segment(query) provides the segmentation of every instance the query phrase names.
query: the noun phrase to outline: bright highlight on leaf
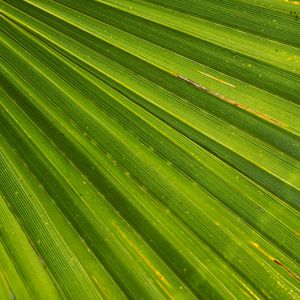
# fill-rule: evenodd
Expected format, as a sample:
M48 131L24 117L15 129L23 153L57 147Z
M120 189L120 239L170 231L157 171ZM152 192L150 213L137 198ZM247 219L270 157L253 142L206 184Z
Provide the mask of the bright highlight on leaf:
M3 0L0 4L0 70L1 74L0 111L0 299L268 299L300 299L300 33L299 6L297 1L243 0L76 0Z

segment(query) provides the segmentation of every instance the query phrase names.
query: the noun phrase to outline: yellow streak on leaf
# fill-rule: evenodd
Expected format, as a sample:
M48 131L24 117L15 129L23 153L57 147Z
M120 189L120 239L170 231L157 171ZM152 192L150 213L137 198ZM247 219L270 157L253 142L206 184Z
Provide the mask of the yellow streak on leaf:
M103 287L101 287L101 286L97 279L93 276L91 276L91 277L97 288L100 293L102 293Z
M9 289L9 285L6 279L5 273L1 271L3 270L0 269L0 276L2 279L2 281L5 285L7 289Z
M284 1L290 3L288 4L300 5L300 2L298 1L292 1L286 0Z
M127 241L136 252L146 263L154 273L160 281L169 286L171 285L166 281L166 280L162 274L155 268L147 258L147 257L142 254L126 235L115 223L112 223L113 227L115 227L115 228L122 237L123 238ZM160 283L161 288L165 291L164 292L170 296L171 299L173 299L172 295L171 297L169 294L167 290L163 287L162 287Z
M283 127L288 127L288 125L269 116L254 109L249 107L244 104L239 103L219 93L209 89L185 77L177 74L176 77L177 77L189 83L199 89L220 99L235 106L244 110L259 117L268 121L276 125Z
M298 281L300 281L300 279L298 275L293 273L293 272L282 263L278 260L270 255L260 247L257 243L251 242L252 245L260 252L275 263L279 266L283 268L289 275Z
M270 255L262 249L259 245L259 244L252 242L251 243L257 250L263 254L268 258L273 261L276 259Z
M219 82L234 88L236 87L234 85L223 80L218 78L206 73L199 71L195 70L198 72L206 76Z

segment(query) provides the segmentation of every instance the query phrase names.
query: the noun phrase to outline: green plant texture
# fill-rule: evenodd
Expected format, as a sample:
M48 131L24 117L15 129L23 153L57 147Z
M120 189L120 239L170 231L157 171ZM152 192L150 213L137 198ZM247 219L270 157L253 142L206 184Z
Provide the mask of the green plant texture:
M259 299L298 300L300 294L300 2L282 0L0 0L0 300L55 300L182 299L227 300Z

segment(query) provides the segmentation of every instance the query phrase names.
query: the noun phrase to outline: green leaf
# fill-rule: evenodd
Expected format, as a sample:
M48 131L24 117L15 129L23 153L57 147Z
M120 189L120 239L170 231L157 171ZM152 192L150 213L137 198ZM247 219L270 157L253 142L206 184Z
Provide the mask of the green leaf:
M206 0L172 1L111 0L79 1L5 0L0 3L1 12L0 169L0 299L291 299L299 299L300 295L300 129L300 51L299 47L300 29L296 2L258 0L210 1Z

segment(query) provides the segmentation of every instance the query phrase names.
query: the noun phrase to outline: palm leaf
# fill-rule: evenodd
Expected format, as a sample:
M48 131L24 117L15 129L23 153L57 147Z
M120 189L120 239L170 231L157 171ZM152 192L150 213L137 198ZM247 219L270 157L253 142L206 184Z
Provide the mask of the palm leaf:
M0 233L0 289L1 299L228 299L300 299L300 221L300 141L300 97L300 27L296 1L238 0L141 1L117 0L78 1L6 0L1 2L1 78Z

